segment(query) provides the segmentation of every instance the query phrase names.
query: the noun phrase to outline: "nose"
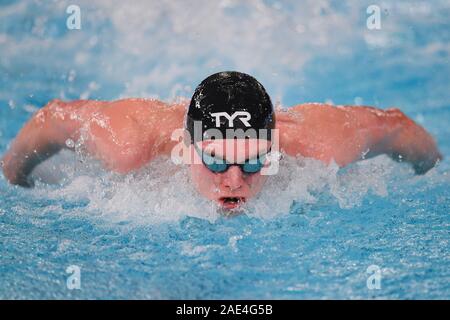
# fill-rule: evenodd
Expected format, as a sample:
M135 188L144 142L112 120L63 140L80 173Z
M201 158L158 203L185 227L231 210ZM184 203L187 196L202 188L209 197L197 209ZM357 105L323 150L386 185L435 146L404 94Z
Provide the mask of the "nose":
M232 191L236 190L242 187L244 182L243 175L243 174L241 170L238 166L234 165L233 164L224 174L223 185L227 188L228 188Z

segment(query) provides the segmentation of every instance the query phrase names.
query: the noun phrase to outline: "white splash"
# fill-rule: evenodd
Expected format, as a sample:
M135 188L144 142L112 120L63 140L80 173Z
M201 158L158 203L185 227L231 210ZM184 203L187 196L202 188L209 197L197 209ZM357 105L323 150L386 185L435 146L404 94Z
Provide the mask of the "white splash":
M79 162L74 153L66 152L42 164L35 170L34 175L52 182L62 181L62 186L57 187L38 184L32 194L36 196L72 202L83 202L88 203L77 210L76 214L96 217L104 221L116 223L124 222L141 224L179 221L188 216L204 219L214 222L221 216L216 204L200 196L192 185L187 167L174 165L169 158L159 158L138 172L124 176L104 171L95 161ZM288 214L294 201L302 205L314 205L325 192L340 208L351 208L359 205L368 193L383 197L388 195L388 185L394 168L404 171L403 175L411 177L412 170L405 165L399 164L383 156L354 164L341 171L336 164L326 165L319 161L312 159L285 157L280 164L280 170L278 174L269 178L261 193L246 203L244 207L245 214L262 219L269 219Z

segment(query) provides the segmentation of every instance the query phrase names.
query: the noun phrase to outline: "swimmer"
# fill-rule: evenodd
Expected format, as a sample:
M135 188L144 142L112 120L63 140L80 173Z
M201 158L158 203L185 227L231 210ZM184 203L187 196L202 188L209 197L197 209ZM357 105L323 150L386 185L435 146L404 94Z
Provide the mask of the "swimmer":
M53 100L35 114L20 131L2 160L3 173L10 183L31 188L34 183L28 178L34 167L62 149L74 149L74 145L82 143L83 152L100 161L106 169L125 174L137 170L159 156L171 156L174 149L181 144L171 136L177 129L184 128L183 143L189 157L188 163L192 182L201 195L215 202L224 209L234 209L254 196L260 191L269 175L262 172L271 163L275 149L286 155L314 158L328 164L333 161L342 167L356 161L382 154L387 154L396 160L410 163L417 174L423 174L437 164L442 157L432 137L422 128L398 109L381 110L372 107L354 106L334 106L326 104L310 103L297 105L282 111L275 111L270 98L263 86L251 76L238 72L220 72L207 77L196 89L188 107L182 104L169 104L153 99L126 99L112 102L88 100L69 101Z

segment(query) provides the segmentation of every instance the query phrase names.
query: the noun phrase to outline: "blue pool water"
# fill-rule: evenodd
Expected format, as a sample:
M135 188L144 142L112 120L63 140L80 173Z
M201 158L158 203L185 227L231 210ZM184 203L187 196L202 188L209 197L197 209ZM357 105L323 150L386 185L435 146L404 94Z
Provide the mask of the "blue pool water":
M207 75L219 70L236 69L253 74L265 85L275 101L285 107L307 101L373 105L382 108L396 106L426 128L435 138L444 156L442 163L423 176L416 176L406 164L397 163L384 156L357 163L342 170L307 159L285 158L278 176L271 177L262 193L248 205L246 215L230 218L221 217L211 205L191 189L187 169L172 165L169 159L160 159L128 177L105 172L94 162L72 153L63 153L40 166L34 174L47 181L59 181L59 185L40 183L32 190L12 187L0 176L0 298L66 298L241 299L306 299L315 298L366 299L391 298L395 299L450 298L450 258L449 253L450 215L450 88L449 84L450 64L450 6L447 1L420 1L382 2L380 30L367 30L366 25L366 7L371 3L275 1L236 2L232 1L204 2L197 5L170 1L141 2L131 6L120 2L92 3L80 0L82 30L67 30L66 23L68 2L23 1L0 1L0 155L4 152L24 122L51 98L74 99L80 98L113 99L132 96L155 97L170 101L179 96L189 97L196 84ZM80 289L67 289L68 266L77 266L81 272ZM381 278L379 290L367 287L369 266L377 266Z

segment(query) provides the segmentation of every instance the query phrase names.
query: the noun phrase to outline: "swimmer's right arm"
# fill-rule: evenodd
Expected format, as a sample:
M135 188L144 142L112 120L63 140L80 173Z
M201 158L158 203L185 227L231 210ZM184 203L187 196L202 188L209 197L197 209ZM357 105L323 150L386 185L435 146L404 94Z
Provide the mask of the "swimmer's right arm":
M20 131L7 152L4 156L1 162L4 175L10 183L26 187L33 187L33 182L29 181L28 176L39 163L50 157L66 146L66 139L78 140L80 122L71 117L67 116L67 111L73 111L81 107L86 101L79 100L69 104L58 100L53 100L36 112Z
M182 128L185 108L182 104L170 106L158 100L136 99L124 99L110 102L91 100L81 100L69 102L54 100L41 109L29 120L18 134L2 161L4 175L11 183L27 187L31 187L33 183L29 181L28 176L37 165L64 148L72 148L65 144L69 139L73 141L83 140L83 151L101 162L105 168L120 173L126 173L138 169L160 154L169 154L175 142L171 141L171 133L177 128ZM82 131L84 139L79 139Z

